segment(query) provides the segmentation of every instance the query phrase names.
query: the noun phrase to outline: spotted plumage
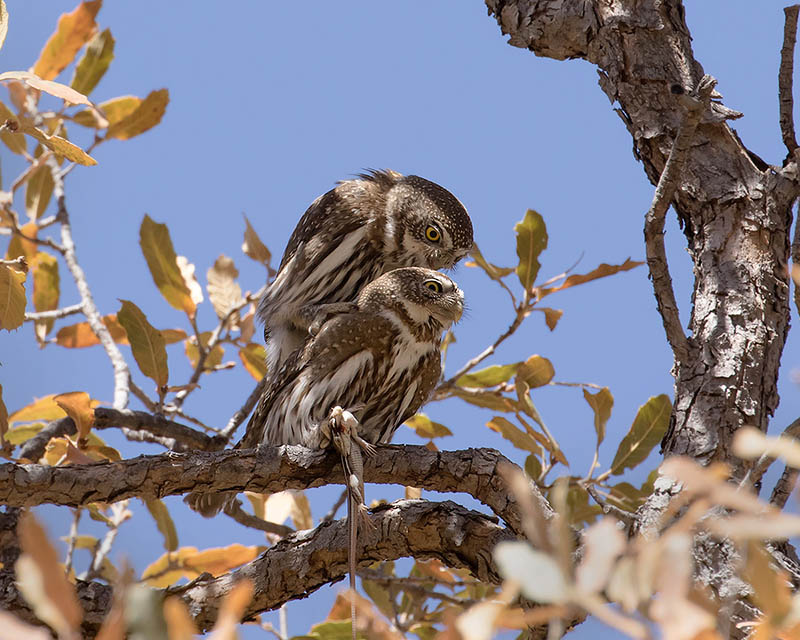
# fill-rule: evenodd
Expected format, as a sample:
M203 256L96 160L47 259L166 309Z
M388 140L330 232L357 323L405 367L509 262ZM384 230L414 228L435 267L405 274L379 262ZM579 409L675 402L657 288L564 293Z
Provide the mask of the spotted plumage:
M358 435L370 444L388 443L399 425L417 411L430 395L441 373L440 344L443 331L460 318L463 308L463 295L454 282L443 274L425 268L412 267L396 269L379 277L362 290L352 311L334 315L323 324L317 334L289 358L270 384L251 419L241 446L250 447L260 444L302 444L309 447L320 447L320 427L337 404L352 413L359 422Z
M433 269L450 268L468 253L473 245L473 231L470 218L462 204L448 190L419 176L404 176L392 170L368 172L353 180L344 181L312 203L299 222L288 243L277 274L259 303L259 316L265 324L268 375L275 376L291 354L302 345L314 320L325 314L348 310L362 289L379 275L400 267L419 266Z

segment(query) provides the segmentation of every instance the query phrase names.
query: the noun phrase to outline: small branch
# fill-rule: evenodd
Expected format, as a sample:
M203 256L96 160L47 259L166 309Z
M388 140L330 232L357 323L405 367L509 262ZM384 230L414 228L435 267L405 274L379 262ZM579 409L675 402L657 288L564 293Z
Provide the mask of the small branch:
M81 298L84 312L90 327L101 343L111 361L114 372L114 409L124 409L128 406L130 390L129 386L130 372L124 358L104 323L94 301L85 275L77 260L68 212L65 203L64 183L60 168L53 157L48 162L54 181L54 193L58 207L58 220L61 224L61 236L64 252L64 259L72 275Z
M781 476L773 489L769 502L782 510L796 485L798 473L796 469L786 466Z
M36 462L44 455L46 446L50 439L74 434L77 431L72 418L66 417L51 422L37 433L37 434L22 444L19 453L19 457Z
M73 518L68 539L68 547L65 560L65 573L69 576L71 570L73 565L73 559L78 533L78 526L83 509L80 507L73 510Z
M798 147L795 132L793 113L793 78L794 56L798 18L798 12L800 12L800 5L793 5L784 8L785 19L783 41L780 53L781 57L778 80L779 92L779 120L782 137L788 152L788 157L791 158Z
M627 531L631 531L637 521L635 515L619 508L604 501L595 487L587 483L585 487L588 493L602 509L604 514L613 516L625 524Z
M295 533L294 529L287 526L267 521L247 513L242 509L238 500L234 500L232 503L226 506L224 513L240 524L247 527L252 528L282 537Z
M708 106L716 81L710 76L706 75L700 81L695 96L684 96L687 107L687 111L677 133L669 156L656 187L652 203L646 215L644 232L648 265L659 312L662 318L667 338L672 348L676 361L683 362L687 359L689 346L682 328L667 261L663 236L666 213L673 199L678 186L682 167L690 149L696 128Z
M30 312L25 314L25 321L36 321L54 319L58 319L81 313L83 310L83 303L80 303L62 308L49 311L37 312Z
M792 284L794 292L794 300L796 308L800 314L800 216L796 215L794 223L795 225L792 243L790 252L792 265Z
M186 449L195 450L213 451L223 447L225 442L223 438L209 436L184 425L147 412L128 410L118 410L99 406L95 411L95 417L94 428L101 429L116 427L124 427L138 431L143 431L158 437L172 439L183 445Z
M196 333L198 345L198 360L194 370L184 390L178 392L171 404L176 408L180 408L188 395L195 389L198 382L205 369L205 363L207 358L219 341L223 331L234 316L248 305L260 298L267 285L255 292L244 297L240 303L231 308L219 322L212 332L204 348L201 342L199 335Z
M173 453L145 456L120 461L58 467L44 465L7 463L0 465L0 502L13 506L31 506L49 503L76 507L94 502L113 502L134 497L153 499L195 491L202 493L249 491L273 493L289 489L306 489L332 483L345 484L339 455L297 446L263 447L256 449L228 449L218 452ZM507 523L514 532L521 531L521 518L516 500L510 493L498 467L505 465L517 468L501 454L493 449L469 449L457 451L430 451L425 446L399 445L381 445L374 455L364 461L364 481L373 483L412 486L441 492L466 493L483 503ZM538 491L532 483L531 491Z
M334 520L337 512L340 509L347 499L349 492L346 488L340 495L336 502L332 506L328 512L323 517L320 522L330 522Z
M248 397L243 406L234 413L221 433L226 440L230 440L231 436L247 417L251 412L260 398L266 386L266 376L256 385Z

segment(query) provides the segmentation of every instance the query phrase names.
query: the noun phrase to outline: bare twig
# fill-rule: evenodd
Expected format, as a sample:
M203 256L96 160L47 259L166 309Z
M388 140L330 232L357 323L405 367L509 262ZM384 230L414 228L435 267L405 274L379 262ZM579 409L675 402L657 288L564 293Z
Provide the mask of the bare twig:
M791 249L791 254L793 282L794 298L796 308L800 314L800 220L800 216L795 216L795 225Z
M65 573L69 576L72 569L74 552L75 550L78 533L78 527L83 508L79 507L73 510L73 519L70 528L68 540L68 546L65 561Z
M77 303L77 304L49 311L35 312L29 312L25 314L25 321L36 321L52 319L58 319L83 312L83 303Z
M67 417L53 421L43 428L34 436L21 445L19 457L36 462L44 455L46 446L50 439L72 434L76 432L75 424L71 418Z
M97 407L94 412L95 418L94 427L100 429L115 427L124 427L138 431L143 431L162 438L170 438L184 445L186 449L196 449L209 451L218 449L224 446L224 440L219 437L212 437L181 424L157 415L153 415L147 412L128 410L119 410L103 407Z
M125 360L104 323L94 301L84 272L78 263L68 213L65 202L64 184L59 167L53 156L48 162L54 181L54 193L58 207L58 219L61 224L61 238L64 250L64 259L74 279L83 304L83 309L90 327L99 340L111 361L114 372L114 408L123 409L128 406L130 390L129 388L130 372Z
M688 356L688 341L682 328L667 261L663 237L666 212L670 205L677 189L682 167L690 149L696 128L709 104L716 80L707 74L701 80L697 88L696 96L683 96L687 111L679 128L670 153L656 188L651 206L646 215L644 232L648 265L659 312L661 316L668 341L678 362L684 362Z
M786 466L783 471L781 476L774 487L769 500L770 503L781 509L784 507L788 499L795 487L798 475L798 471L792 467Z
M221 433L228 441L236 430L251 412L263 393L266 385L266 377L264 377L254 388L248 397L243 406L235 412Z
M320 521L321 522L330 522L334 520L337 512L342 506L348 498L349 493L346 488L341 494L337 500L330 509Z
M194 370L184 389L178 392L171 404L176 408L180 408L188 395L196 388L196 385L205 369L205 364L207 357L212 351L219 341L223 331L233 317L248 305L260 298L267 285L255 292L244 297L239 304L233 306L219 322L212 332L207 343L204 347L197 333L198 359Z
M780 53L781 57L778 80L779 92L779 120L782 137L788 152L788 156L792 157L798 146L795 133L793 114L793 77L794 55L798 18L798 12L800 12L800 5L793 5L784 8L785 19L783 41Z
M292 534L295 531L291 527L267 521L247 513L242 508L239 500L233 500L225 505L224 513L240 524L244 526L282 537Z
M596 488L590 484L586 484L585 487L587 492L601 508L604 514L613 516L625 524L627 530L630 531L636 523L635 515L606 502L600 495Z

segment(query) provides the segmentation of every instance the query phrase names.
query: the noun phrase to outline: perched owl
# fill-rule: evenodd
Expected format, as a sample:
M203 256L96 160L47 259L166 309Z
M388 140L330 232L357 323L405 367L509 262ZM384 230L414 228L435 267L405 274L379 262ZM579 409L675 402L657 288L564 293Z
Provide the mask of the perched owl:
M244 437L237 448L253 448L260 444L301 444L315 449L327 445L326 427L335 408L342 408L353 414L358 422L356 437L370 444L388 443L397 428L418 410L431 394L441 374L440 346L443 332L462 316L464 295L452 280L439 272L419 267L405 267L385 273L363 288L351 310L329 316L314 336L308 336L305 345L290 356L278 373L270 378L268 386L248 424ZM235 494L190 494L186 500L193 508L208 517L217 513Z
M473 229L469 215L457 198L441 186L418 176L405 176L387 169L363 174L357 179L345 181L313 202L301 219L290 238L276 277L259 302L259 317L265 324L268 375L275 375L293 352L303 344L312 323L323 315L349 309L345 303L354 302L362 288L381 274L402 267L416 266L434 269L451 268L470 251L473 245Z

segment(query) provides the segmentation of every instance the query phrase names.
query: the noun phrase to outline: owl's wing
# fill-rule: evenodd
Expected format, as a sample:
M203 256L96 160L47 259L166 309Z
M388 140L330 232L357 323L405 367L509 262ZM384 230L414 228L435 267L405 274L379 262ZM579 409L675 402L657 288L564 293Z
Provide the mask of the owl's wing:
M282 401L292 394L283 393L296 383L301 376L309 379L311 385L322 384L335 376L337 384L329 386L332 401L346 408L364 395L370 384L369 371L374 370L376 361L388 355L397 331L393 324L384 317L369 312L355 312L336 315L327 321L315 336L309 339L304 347L294 352L276 375L262 397L248 424L244 437L238 446L242 448L254 447L263 440L265 422L274 402ZM349 365L360 360L363 353L363 361L370 362L369 370Z
M439 349L429 354L422 366L420 372L419 382L413 399L408 408L397 423L398 427L415 414L430 397L438 382L441 374L441 355Z

